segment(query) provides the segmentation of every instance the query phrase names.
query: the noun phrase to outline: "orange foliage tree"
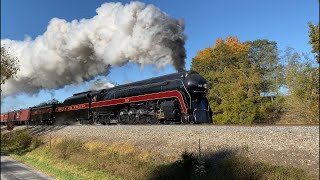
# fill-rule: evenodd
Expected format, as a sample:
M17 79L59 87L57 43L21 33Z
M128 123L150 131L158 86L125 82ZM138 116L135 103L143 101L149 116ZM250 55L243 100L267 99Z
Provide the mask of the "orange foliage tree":
M224 40L220 38L217 39L213 47L208 47L203 50L199 51L192 61L192 65L191 69L198 72L208 80L209 88L208 97L210 105L214 113L213 118L215 123L222 124L250 124L257 118L258 114L260 97L259 86L262 78L258 71L257 67L249 60L248 56L250 45L246 43L241 43L238 38L229 36Z

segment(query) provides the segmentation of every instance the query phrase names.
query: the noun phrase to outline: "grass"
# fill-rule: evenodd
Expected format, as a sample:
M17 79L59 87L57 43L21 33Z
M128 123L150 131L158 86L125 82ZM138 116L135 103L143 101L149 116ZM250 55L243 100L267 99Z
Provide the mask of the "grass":
M118 179L122 179L117 177L112 176L102 171L94 170L89 171L85 166L76 165L71 162L64 160L55 158L47 147L41 147L37 149L24 155L13 155L14 158L44 172L49 175L58 179L72 180L91 179L111 179L109 180Z
M205 154L200 157L192 153L184 152L178 160L173 160L163 156L154 152L139 150L131 144L127 143L122 143L104 144L94 141L87 142L71 139L51 139L49 143L45 144L40 138L32 137L26 129L9 134L1 135L1 150L7 152L11 153L13 157L20 161L24 162L58 179L159 179L256 179L308 179L306 172L301 169L293 167L279 166L253 161L228 150L224 150Z
M239 156L232 156L223 161L216 170L223 172L216 176L220 179L233 179L237 176L237 179L263 179L261 180L278 179L288 180L297 179L309 179L308 175L301 169L293 167L277 166L265 163L259 162L255 162L247 158Z
M43 144L42 140L39 137L35 136L31 136L30 132L28 130L24 129L25 130L20 130L9 132L10 133L1 134L0 142L1 144L1 151L9 152L14 153L21 154L25 152L29 151L38 147L42 144Z

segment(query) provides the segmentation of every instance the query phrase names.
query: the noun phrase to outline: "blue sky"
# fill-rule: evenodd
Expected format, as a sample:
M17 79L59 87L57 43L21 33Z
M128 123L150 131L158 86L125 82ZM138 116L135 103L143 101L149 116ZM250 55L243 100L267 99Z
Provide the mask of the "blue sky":
M298 52L311 52L311 47L308 43L309 40L307 23L310 21L314 23L318 23L319 13L319 5L318 0L275 0L263 1L245 0L241 1L231 0L218 1L210 0L194 1L172 0L151 0L149 1L141 1L150 4L154 4L172 17L178 19L183 19L185 22L185 32L187 39L185 47L187 51L186 68L189 70L192 58L196 55L197 51L213 45L216 39L220 37L224 38L230 35L234 36L238 36L241 41L261 39L268 39L277 42L279 50L284 50L286 46L294 47ZM103 3L108 2L119 2L117 1L93 0L30 0L26 1L20 0L1 0L1 39L9 38L15 40L22 40L27 36L34 38L44 33L50 19L56 17L70 21L75 19L92 18L96 14L95 10ZM32 106L44 101L55 98L61 101L74 93L82 91L86 89L88 85L69 86L63 89L50 91L42 91L38 96L22 95L2 99L1 112L13 109L11 108L20 108ZM112 69L108 77L101 77L120 84L144 79L152 77L175 72L173 66L168 66L164 69L158 70L150 66L142 68L134 64L130 63L129 64L119 68ZM119 1L125 3L130 1Z

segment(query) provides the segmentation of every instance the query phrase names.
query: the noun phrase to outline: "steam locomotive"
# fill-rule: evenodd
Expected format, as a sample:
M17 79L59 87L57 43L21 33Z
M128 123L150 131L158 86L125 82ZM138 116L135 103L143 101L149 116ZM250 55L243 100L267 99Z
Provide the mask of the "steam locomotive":
M191 123L212 123L212 112L206 97L207 91L207 81L196 72L179 72L136 82L118 86L108 89L104 89L96 91L88 91L75 94L67 99L62 103L53 104L16 111L1 115L2 122L8 122L34 124L53 124L56 122L62 122L65 124L72 124L72 120L81 124L146 124L169 123L173 122L186 124Z

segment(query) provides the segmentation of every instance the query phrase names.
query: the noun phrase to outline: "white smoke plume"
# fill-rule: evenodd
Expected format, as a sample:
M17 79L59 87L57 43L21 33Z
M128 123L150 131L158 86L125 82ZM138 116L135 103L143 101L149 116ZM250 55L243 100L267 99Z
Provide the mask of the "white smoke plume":
M30 38L23 41L18 41L7 39L1 40L1 46L8 46L20 62L20 70L15 78L7 81L2 88L2 95L5 96L15 95L23 92L31 94L36 94L42 89L55 89L64 87L65 85L76 84L91 80L98 75L107 75L112 67L122 66L130 61L136 62L142 66L146 64L152 64L158 68L162 68L169 64L173 65L177 71L181 71L185 70L185 57L186 55L184 47L185 39L183 22L172 18L153 5L149 5L139 2L132 2L124 5L120 3L106 3L101 5L96 11L97 15L90 19L75 20L68 22L62 19L54 18L49 22L46 32L32 40Z
M91 82L89 87L88 90L95 90L108 89L116 86L115 85L115 84L112 83L107 81L108 80L100 79L96 79L95 81Z

